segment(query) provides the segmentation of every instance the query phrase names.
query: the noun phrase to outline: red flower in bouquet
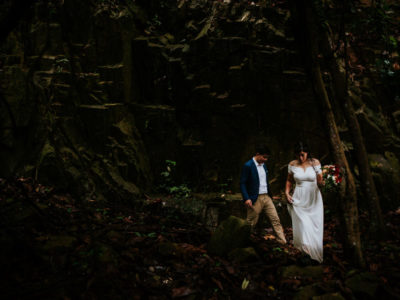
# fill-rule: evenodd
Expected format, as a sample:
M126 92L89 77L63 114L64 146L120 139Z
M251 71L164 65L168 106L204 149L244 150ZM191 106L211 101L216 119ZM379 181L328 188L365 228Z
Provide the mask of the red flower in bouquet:
M322 168L323 175L323 179L325 183L323 189L323 191L328 191L337 190L343 179L343 171L341 167L337 164L333 164L329 165L324 165Z

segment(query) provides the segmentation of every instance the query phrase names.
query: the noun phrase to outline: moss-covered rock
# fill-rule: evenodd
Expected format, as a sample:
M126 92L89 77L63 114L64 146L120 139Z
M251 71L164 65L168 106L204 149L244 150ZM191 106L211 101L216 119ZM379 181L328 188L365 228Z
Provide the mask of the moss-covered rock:
M289 265L291 266L287 266L281 267L279 271L282 277L284 278L297 276L298 277L310 277L315 279L319 279L322 278L323 274L323 270L322 266L309 266L303 267L295 265Z
M318 296L316 296L312 297L312 300L344 300L345 298L339 293L327 293L329 294L325 294Z
M392 113L392 114L395 124L397 132L398 133L400 134L400 110L398 110Z
M233 261L239 263L249 262L253 262L259 259L259 257L254 248L250 247L246 247L248 248L237 248L228 253L228 258Z
M293 299L296 300L307 300L312 299L317 296L319 295L319 291L316 285L310 285L302 287L294 296Z
M222 222L212 236L209 242L208 247L208 251L213 254L221 255L225 255L237 248L243 248L249 245L250 227L245 220L238 218L239 217L230 216L229 218Z
M47 251L52 251L61 249L70 248L75 244L77 240L75 237L71 236L62 235L60 236L50 236L49 238L43 246L43 249Z
M59 156L54 146L48 140L44 145L40 154L39 159L36 166L36 175L39 181L45 184L56 186L59 188L63 188L67 187L69 182L66 180L64 171L66 171Z
M96 257L100 263L112 263L116 261L116 259L117 255L113 249L113 248L108 245L104 244L101 244L96 247Z
M400 166L399 161L395 154L391 152L386 151L384 155L378 154L369 154L369 160L372 173L380 199L381 206L383 210L393 209L397 207L397 204L400 199L400 191L397 186L400 186Z
M167 257L171 256L175 256L181 253L181 251L177 244L169 241L163 241L165 242L160 242L158 246L157 245L158 253L162 256Z
M355 275L345 280L345 284L353 293L357 297L361 299L373 299L377 296L378 288L381 282L379 278L375 275L371 273L367 272L363 272Z
M316 300L316 299L320 300L324 299L329 300L327 299L336 300L344 300L343 296L337 292L337 287L335 281L329 281L325 282L319 282L308 285L301 288L295 295L293 299L300 300L311 299Z

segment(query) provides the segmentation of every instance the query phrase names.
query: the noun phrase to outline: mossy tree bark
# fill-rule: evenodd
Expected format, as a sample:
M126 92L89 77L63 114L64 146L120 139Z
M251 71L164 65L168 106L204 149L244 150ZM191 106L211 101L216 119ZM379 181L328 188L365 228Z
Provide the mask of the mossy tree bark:
M299 41L304 44L304 50L315 94L324 114L330 143L334 159L345 171L345 178L340 187L340 204L341 214L344 219L344 223L346 235L346 251L348 256L359 266L365 265L361 248L356 187L354 177L346 157L339 134L331 104L322 76L319 60L318 33L318 27L314 17L313 0L296 0L291 3L297 18L297 25L304 32L303 41Z
M346 72L341 70L339 61L332 49L328 32L324 31L320 34L323 48L323 54L332 77L333 89L333 94L336 99L342 106L346 121L350 131L355 152L356 159L359 169L361 184L364 196L366 197L369 203L369 211L372 222L371 230L376 238L378 239L384 236L384 224L380 205L380 201L372 175L369 164L368 156L358 120L353 105L352 100L348 93L348 79L346 75ZM345 61L348 59L344 56Z

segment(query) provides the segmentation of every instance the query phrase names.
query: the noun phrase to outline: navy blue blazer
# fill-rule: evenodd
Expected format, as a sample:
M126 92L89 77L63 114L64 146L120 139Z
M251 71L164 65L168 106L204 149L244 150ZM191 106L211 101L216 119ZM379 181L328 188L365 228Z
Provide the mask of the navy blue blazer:
M242 169L240 180L240 187L242 195L244 201L251 199L253 204L255 203L258 197L259 193L259 185L260 187L259 177L256 165L253 159L251 159L245 163ZM271 191L270 187L269 182L268 170L264 162L263 168L264 167L266 173L266 177L268 193L271 197Z

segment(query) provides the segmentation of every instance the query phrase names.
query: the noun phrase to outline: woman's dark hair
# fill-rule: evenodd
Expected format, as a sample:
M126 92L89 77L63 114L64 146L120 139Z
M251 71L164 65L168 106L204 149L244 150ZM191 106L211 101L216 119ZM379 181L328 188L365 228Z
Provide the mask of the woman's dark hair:
M256 145L255 150L256 155L257 153L263 155L265 154L270 155L271 153L270 149L266 146L261 144L262 145Z
M307 155L308 159L312 159L311 153L309 148L307 144L302 142L303 141L300 141L296 143L294 148L295 150L295 154L297 154L301 152L305 152L309 155Z

